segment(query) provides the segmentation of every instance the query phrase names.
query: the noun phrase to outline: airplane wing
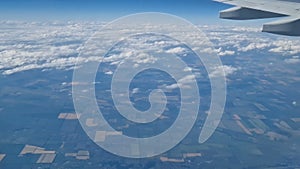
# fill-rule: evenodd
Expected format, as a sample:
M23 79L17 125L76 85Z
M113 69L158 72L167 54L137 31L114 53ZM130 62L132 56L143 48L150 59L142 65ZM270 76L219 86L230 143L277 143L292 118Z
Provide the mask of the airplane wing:
M236 6L236 7L231 8L220 12L220 18L227 19L239 20L258 19L280 17L285 17L277 21L268 23L263 25L263 32L267 32L272 33L284 35L295 36L300 36L300 0L213 0L215 1Z

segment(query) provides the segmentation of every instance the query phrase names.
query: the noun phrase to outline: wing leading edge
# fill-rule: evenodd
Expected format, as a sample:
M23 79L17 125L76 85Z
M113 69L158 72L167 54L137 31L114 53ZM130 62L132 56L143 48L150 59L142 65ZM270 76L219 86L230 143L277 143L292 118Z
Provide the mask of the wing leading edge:
M236 6L236 7L231 8L220 12L220 18L227 19L239 20L260 19L267 18L284 17L283 19L273 22L264 24L262 32L267 32L276 34L292 36L300 36L300 1L296 2L279 0L213 0L215 1Z

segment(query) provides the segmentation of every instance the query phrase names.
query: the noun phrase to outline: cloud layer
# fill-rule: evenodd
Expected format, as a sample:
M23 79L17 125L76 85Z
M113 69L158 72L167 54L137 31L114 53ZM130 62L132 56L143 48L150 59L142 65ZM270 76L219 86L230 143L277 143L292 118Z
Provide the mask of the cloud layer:
M88 23L72 22L61 23L55 22L42 23L30 22L11 22L8 21L0 23L0 73L7 75L27 70L36 69L47 69L51 68L62 69L72 69L76 61L84 63L88 60L98 59L96 58L81 58L77 59L78 54L82 45L96 31L102 27L104 23L86 22ZM226 56L239 55L242 57L249 52L253 51L268 54L276 54L288 57L284 61L287 63L299 63L300 43L298 39L261 33L258 28L240 27L212 26L199 26L207 35L207 37L215 44L215 49L208 48L207 51L213 51L218 53L221 57ZM175 45L176 47L167 49L165 52L175 54L184 54L188 51L181 47L168 41L150 41L154 49L164 48L168 46ZM137 63L153 62L156 60L149 55L143 54L138 55ZM130 53L121 53L117 55L108 56L107 61L120 59ZM226 64L224 67L225 74L230 74L238 69ZM186 36L193 36L193 32L186 32ZM149 40L142 39L145 43L149 43ZM202 43L200 39L194 43ZM136 47L143 48L143 44ZM122 52L131 52L126 50ZM171 32L175 28L170 29Z

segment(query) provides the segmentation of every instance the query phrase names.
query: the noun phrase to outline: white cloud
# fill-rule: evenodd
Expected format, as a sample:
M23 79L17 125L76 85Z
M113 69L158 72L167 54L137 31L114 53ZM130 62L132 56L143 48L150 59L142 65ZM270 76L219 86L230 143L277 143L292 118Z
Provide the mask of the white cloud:
M166 53L177 54L183 53L187 50L185 48L179 47L174 47L176 48L172 48L166 51Z
M270 45L270 44L262 42L260 43L253 43L255 42L251 43L244 47L241 47L237 50L245 52L253 50L257 50L264 49L271 46Z
M232 31L241 32L260 32L261 30L261 28L253 27L247 27L239 26L241 27L236 27L232 29Z
M224 75L226 77L227 77L232 74L233 74L240 69L231 66L225 65L221 66L215 67L214 71L212 73L211 72L209 77L211 78L222 77ZM184 77L177 81L178 82L164 87L167 89L171 89L182 88L190 88L190 84L196 81L196 76L194 75L188 75Z
M149 54L145 53L139 53L135 58L134 56L134 61L137 63L155 63L157 60L158 59L153 56Z
M196 76L194 75L186 75L186 76L178 80L177 83L172 84L164 87L167 89L171 89L182 88L190 88L190 85L188 85L194 82L196 82Z
M280 40L273 42L273 47L269 50L270 52L279 53L288 54L292 55L299 54L300 52L300 41L298 40L294 41L290 40Z
M106 71L105 74L108 75L112 75L114 73L111 71Z
M235 51L227 50L223 51L222 51L217 54L220 56L225 56L234 55L235 53Z
M293 56L292 58L286 59L284 61L289 64L295 64L300 63L300 59L299 56Z
M186 84L194 82L196 77L194 76L196 75L188 75L178 80L178 83L182 84Z
M226 77L234 73L239 69L231 66L226 65L222 65L224 66L219 66L214 68L216 69L212 72L211 72L209 76L211 77L209 78L222 77L224 75Z
M138 93L140 89L138 88L134 88L131 93L134 94Z
M8 33L0 34L1 45L0 52L0 69L3 69L2 73L7 75L18 72L33 69L42 68L66 68L74 65L79 50L79 48L88 36L87 35L93 30L81 30L86 25L82 23L64 23L60 24L50 23L10 22L4 22L5 26L1 28L2 32L7 26L7 29L14 28ZM94 25L96 29L100 26Z
M68 22L64 23L54 22L43 23L33 22L21 22L1 21L0 46L0 71L4 74L8 75L14 73L38 68L43 69L53 68L62 69L69 69L73 67L76 62L82 44L96 31L103 26L103 23L89 22ZM207 35L207 36L213 43L216 49L209 47L202 38L195 37L195 32L182 32L182 36L192 37L194 44L208 46L202 51L206 53L217 52L219 56L236 55L240 55L250 51L264 52L269 54L274 53L284 55L290 57L300 54L300 40L298 39L281 36L272 36L267 34L259 33L259 28L253 27L212 26L199 26ZM182 43L168 39L155 36L139 37L129 39L127 45L121 47L117 50L121 53L113 54L104 59L111 64L119 64L124 58L134 56L134 67L144 63L153 63L157 60L147 53L153 51L162 51L162 49L169 49L165 52L180 54L185 54L188 50L180 46ZM99 60L98 56L90 56L86 58L78 58L78 63L83 63L90 60ZM283 61L287 63L299 63L299 58L290 58ZM237 70L236 68L224 66L227 75ZM170 35L177 29L173 27L170 27ZM151 31L151 25L144 29ZM213 75L220 74L216 70ZM129 30L124 29L125 32ZM108 74L111 72L105 72Z
M188 71L192 71L193 69L189 67L185 67L183 71L188 72Z
M261 28L254 27L230 26L220 26L217 25L213 26L209 26L199 27L204 30L207 35L213 42L216 47L226 48L230 47L231 51L247 52L251 51L262 52L262 53L266 52L277 53L285 55L296 55L300 53L300 39L291 38L284 36L273 36L269 34L261 33ZM222 51L217 51L220 52Z
M175 84L172 84L164 87L167 89L173 89L180 88L180 87L177 83L173 83Z

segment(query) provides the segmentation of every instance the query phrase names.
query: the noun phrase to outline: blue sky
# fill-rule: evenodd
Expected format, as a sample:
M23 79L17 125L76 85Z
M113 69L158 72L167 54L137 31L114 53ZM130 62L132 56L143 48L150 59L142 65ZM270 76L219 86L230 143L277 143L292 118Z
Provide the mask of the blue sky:
M192 21L193 22L213 22L218 20L218 11L224 9L228 6L208 0L126 0L108 0L104 1L98 0L0 0L0 19L3 20L87 20L108 21L129 14L140 12L162 12L174 14Z

